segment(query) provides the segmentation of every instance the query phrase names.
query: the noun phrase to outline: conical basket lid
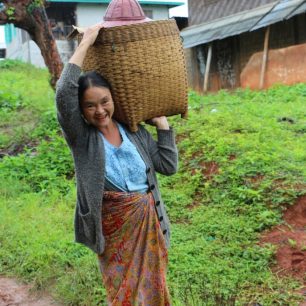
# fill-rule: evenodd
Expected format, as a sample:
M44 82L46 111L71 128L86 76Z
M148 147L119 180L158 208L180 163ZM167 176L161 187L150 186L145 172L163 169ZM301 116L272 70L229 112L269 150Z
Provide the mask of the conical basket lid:
M137 0L112 0L107 9L104 18L105 21L130 20L141 20L146 18L142 9Z
M105 13L103 27L110 27L144 22L151 21L151 19L147 18L144 13L140 5L137 0L112 0L109 5Z

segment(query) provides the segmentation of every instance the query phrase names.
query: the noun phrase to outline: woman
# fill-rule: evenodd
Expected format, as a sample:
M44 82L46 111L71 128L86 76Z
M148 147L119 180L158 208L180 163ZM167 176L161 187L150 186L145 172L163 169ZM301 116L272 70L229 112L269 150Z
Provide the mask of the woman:
M153 118L150 122L157 127L158 142L154 141L149 133L140 124L137 132L132 133L123 125L113 120L114 105L109 85L101 76L93 72L80 76L82 63L89 47L94 43L101 26L96 24L85 32L82 40L69 62L65 67L57 86L56 98L59 121L74 159L77 184L77 202L75 216L75 236L76 242L82 243L97 253L104 284L106 288L109 305L171 305L165 278L167 265L167 248L169 244L169 223L158 188L155 171L167 175L175 173L177 169L177 150L175 144L174 132L170 129L166 117Z

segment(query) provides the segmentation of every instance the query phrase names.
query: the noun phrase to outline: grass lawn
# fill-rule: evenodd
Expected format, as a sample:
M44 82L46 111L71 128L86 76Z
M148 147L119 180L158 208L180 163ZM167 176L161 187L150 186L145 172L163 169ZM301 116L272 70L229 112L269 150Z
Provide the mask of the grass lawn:
M172 223L172 236L169 257L168 281L174 305L251 305L257 303L264 305L298 305L301 298L295 294L302 284L290 277L281 278L271 272L271 267L275 262L275 246L270 245L262 246L258 244L262 232L282 222L282 213L285 206L293 203L296 198L305 193L306 175L306 83L293 86L277 86L267 91L257 92L238 90L232 93L222 91L214 95L200 96L191 91L189 97L189 120L183 120L176 116L169 119L177 134L177 140L180 156L179 172L171 177L159 177L162 194ZM53 104L54 94L48 84L47 72L20 63L3 61L0 73L0 83L5 85L0 92L0 114L4 120L1 124L0 147L4 153L18 143L21 147L20 153L14 156L5 156L0 162L0 273L15 276L35 284L37 289L46 289L59 301L67 305L104 305L105 297L95 255L82 246L73 242L73 214L75 202L75 192L72 159L58 127Z

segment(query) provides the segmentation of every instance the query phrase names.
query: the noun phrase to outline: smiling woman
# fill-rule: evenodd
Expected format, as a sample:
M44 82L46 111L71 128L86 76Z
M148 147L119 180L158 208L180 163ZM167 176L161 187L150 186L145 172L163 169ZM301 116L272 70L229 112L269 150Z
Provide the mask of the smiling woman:
M108 304L114 305L146 305L167 306L171 304L166 279L170 233L169 222L159 190L156 172L166 175L174 174L177 170L178 157L174 132L170 127L165 116L151 118L148 123L156 127L157 141L153 139L143 125L139 125L136 132L132 132L123 124L113 118L115 108L111 88L103 76L96 72L81 73L81 68L88 49L94 44L102 25L98 24L87 29L84 33L81 42L65 67L57 85L56 98L59 121L74 159L77 188L77 200L75 214L75 240L87 246L96 253L107 294Z

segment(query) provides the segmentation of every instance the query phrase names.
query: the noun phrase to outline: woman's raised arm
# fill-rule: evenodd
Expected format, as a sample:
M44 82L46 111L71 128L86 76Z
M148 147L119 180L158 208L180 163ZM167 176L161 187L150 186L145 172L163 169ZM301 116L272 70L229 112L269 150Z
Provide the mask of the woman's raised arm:
M80 67L82 67L83 62L89 47L93 45L102 26L101 24L97 24L85 30L82 40L72 56L69 61L69 63L74 64Z
M89 47L94 43L101 27L101 25L96 25L89 28L85 31L81 42L70 59L68 64L64 68L61 76L57 83L56 92L56 102L58 114L58 119L68 143L72 145L75 143L78 137L82 137L87 127L82 117L78 99L78 80L81 73L81 67Z

